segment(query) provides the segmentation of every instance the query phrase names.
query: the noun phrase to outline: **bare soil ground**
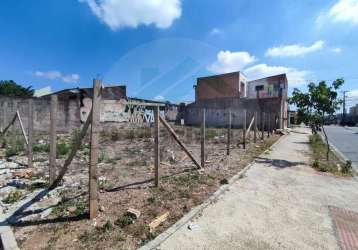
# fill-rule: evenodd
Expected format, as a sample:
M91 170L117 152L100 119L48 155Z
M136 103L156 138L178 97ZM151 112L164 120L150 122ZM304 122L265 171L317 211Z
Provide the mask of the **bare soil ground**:
M233 129L231 152L231 156L226 156L226 129L207 129L206 142L207 155L205 168L198 171L191 161L179 147L166 130L162 129L160 141L161 147L161 176L159 188L153 187L154 170L153 159L153 141L151 128L139 129L114 130L102 133L100 147L100 162L98 166L99 202L100 211L98 217L94 220L87 220L88 206L88 156L89 150L88 137L84 142L64 179L63 185L54 194L46 196L38 203L42 206L51 206L52 212L44 216L32 211L28 216L24 214L21 219L12 225L19 245L23 249L134 249L150 240L177 221L193 207L201 203L205 200L232 176L242 169L256 157L267 149L279 136L275 135L262 141L247 144L247 148L243 149L240 140L243 131ZM190 150L200 161L200 128L174 126L176 131L184 141ZM35 165L31 173L39 178L46 178L48 171L47 152L37 152L35 156ZM147 225L157 217L169 211L169 218L151 233ZM125 214L130 207L142 212L138 220L133 220ZM62 136L58 139L64 143L69 143L70 136ZM58 165L62 166L65 155L58 158ZM19 161L25 157L14 157Z

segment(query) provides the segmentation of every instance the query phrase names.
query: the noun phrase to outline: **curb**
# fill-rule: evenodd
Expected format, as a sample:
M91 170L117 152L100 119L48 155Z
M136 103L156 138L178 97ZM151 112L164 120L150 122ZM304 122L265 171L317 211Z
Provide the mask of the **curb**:
M139 250L149 250L154 249L160 245L177 231L184 226L191 220L207 207L212 204L225 192L237 181L242 178L247 171L255 164L255 160L254 160L238 173L232 177L230 179L226 185L223 185L215 192L203 203L193 208L190 212L185 215L178 221L173 225L154 239L138 249ZM279 142L288 136L288 134L282 136L273 144L266 150L258 156L263 156L267 151L275 148Z

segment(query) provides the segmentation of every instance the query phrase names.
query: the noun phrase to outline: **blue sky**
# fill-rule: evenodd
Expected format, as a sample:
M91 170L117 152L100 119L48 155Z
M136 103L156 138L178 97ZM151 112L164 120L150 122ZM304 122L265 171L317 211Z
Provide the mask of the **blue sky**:
M0 44L0 79L11 79L25 86L32 85L35 89L50 86L55 90L67 88L91 86L93 77L100 76L107 85L126 84L130 96L149 98L165 99L176 102L193 100L194 96L193 86L197 77L219 73L241 70L250 78L262 77L282 73L288 74L290 88L297 87L303 89L309 81L330 80L343 76L346 81L344 90L353 90L350 95L353 102L358 94L358 0L276 0L270 1L250 0L75 0L51 1L47 0L2 0L0 6L0 25L1 29Z

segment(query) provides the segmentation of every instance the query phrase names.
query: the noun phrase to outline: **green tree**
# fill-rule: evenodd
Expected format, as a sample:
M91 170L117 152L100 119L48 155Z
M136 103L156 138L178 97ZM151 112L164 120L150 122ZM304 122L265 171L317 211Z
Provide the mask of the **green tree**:
M294 89L292 96L289 100L290 103L296 105L298 118L300 122L303 122L311 127L313 133L317 133L318 130L322 130L325 137L327 148L326 155L326 159L329 160L329 156L330 148L327 135L324 127L325 117L332 118L335 114L335 113L339 108L343 101L338 98L338 89L344 84L344 80L342 78L335 80L329 87L324 80L316 84L311 82L308 86L308 92L304 93L298 89Z
M12 80L1 80L0 83L0 95L13 96L18 96L29 97L33 96L34 92L34 91L31 86L27 87L28 88L23 87Z

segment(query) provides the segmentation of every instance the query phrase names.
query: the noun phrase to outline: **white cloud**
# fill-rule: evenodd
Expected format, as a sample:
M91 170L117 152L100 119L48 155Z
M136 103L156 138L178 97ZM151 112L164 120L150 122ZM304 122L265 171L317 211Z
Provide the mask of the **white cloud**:
M153 24L157 27L162 29L170 27L175 20L181 16L181 0L102 0L98 1L94 0L78 0L81 2L86 2L92 11L99 19L113 30L117 30L123 27L128 27L135 28L141 25L149 25Z
M266 51L266 56L279 57L290 57L301 56L314 52L323 48L324 46L324 41L320 40L314 43L310 46L306 47L307 46L298 45L298 44L282 46L270 48Z
M36 71L32 74L36 76L53 80L58 79L66 83L76 83L79 81L80 77L78 74L70 74L66 75L62 73L59 71L51 70L53 71Z
M306 79L305 79L309 74L309 72L307 71L298 70L294 68L287 67L281 66L270 66L266 64L258 64L244 70L245 75L251 80L256 79L262 78L266 77L285 73L287 75L288 81L290 86L297 86L306 83Z
M355 90L350 90L347 94L348 98L349 97L355 98L358 97L358 89L353 89Z
M342 49L341 51L341 48L333 48L331 51L335 53L341 53Z
M218 35L222 34L222 30L221 30L217 28L213 28L210 32L210 35Z
M238 52L224 51L220 51L217 55L217 61L208 67L208 71L209 70L215 73L227 73L236 71L243 70L243 68L251 64L256 61L256 57L252 56L247 52Z
M339 22L351 22L355 24L358 24L358 0L341 0L333 6L328 13L329 17L333 18L334 21Z
M159 101L164 101L165 99L163 96L159 95L157 96L156 97L155 95L154 100Z
M340 0L334 5L326 12L321 13L318 17L316 21L316 22L320 27L324 23L328 21L331 21L337 23L349 23L357 25L358 23L358 0Z

